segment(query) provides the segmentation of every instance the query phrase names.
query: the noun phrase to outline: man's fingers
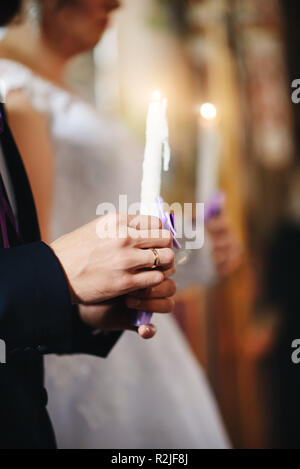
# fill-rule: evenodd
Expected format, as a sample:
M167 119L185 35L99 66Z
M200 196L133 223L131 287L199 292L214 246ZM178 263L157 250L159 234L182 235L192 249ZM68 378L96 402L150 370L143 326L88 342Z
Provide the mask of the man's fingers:
M173 265L171 267L167 269L163 269L162 271L164 275L164 278L167 279L173 276L176 272L176 267L177 266Z
M151 324L152 325L143 325L138 328L138 332L141 337L142 338L147 340L152 338L155 336L156 332L157 331L155 326Z
M152 268L155 262L156 258L152 250L150 249L136 249L132 253L132 257L133 263L132 267L139 268ZM159 267L166 268L173 265L175 257L173 250L169 248L164 248L160 249L157 249L157 253L159 257Z
M175 295L177 290L176 283L172 280L170 279L166 279L161 285L154 287L150 290L150 294L149 298L164 298L171 297Z
M131 283L132 287L130 288L128 293L134 291L142 289L149 288L156 286L163 282L164 278L164 274L161 272L157 270L154 270L150 271L145 271L139 272L133 275L132 281Z
M149 312L166 313L170 313L174 310L175 302L174 298L152 299L143 299L128 297L126 300L126 305L130 308L144 311Z
M125 213L120 213L116 216L114 216L111 213L109 219L113 224L113 222L119 227L123 227L122 231L126 230L126 227L131 228L135 230L146 230L144 231L158 230L162 229L162 224L161 220L157 217L140 215L132 215ZM103 218L101 216L100 220Z
M152 230L151 231L147 230L136 230L132 228L128 228L128 233L134 242L135 247L142 249L153 248L166 248L171 247L173 240L171 233L167 230L162 229Z
M153 325L144 325L137 327L132 324L132 315L130 314L125 314L125 316L123 312L122 316L124 317L119 319L117 325L113 322L112 323L107 325L107 330L113 331L114 330L125 330L129 331L138 332L138 333L142 339L150 339L154 337L157 331L156 327Z
M173 280L169 279L165 279L160 285L150 288L143 290L137 291L130 295L131 297L138 298L146 299L157 298L165 298L174 296L176 293L176 284Z
M140 215L128 215L127 222L127 226L131 228L133 228L137 230L149 231L154 230L158 230L162 228L162 224L161 220L157 217Z

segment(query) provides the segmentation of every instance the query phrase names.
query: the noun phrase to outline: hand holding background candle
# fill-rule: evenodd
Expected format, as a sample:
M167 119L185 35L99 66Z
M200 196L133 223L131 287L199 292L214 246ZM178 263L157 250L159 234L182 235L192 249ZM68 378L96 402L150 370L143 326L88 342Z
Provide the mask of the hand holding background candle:
M236 234L230 225L224 211L226 199L226 194L219 189L219 174L222 145L222 138L219 120L218 112L215 106L210 103L205 103L200 108L199 124L198 165L198 189L197 194L198 202L204 202L205 206L204 219L208 235L209 234L212 245L212 255L216 266L217 272L220 277L226 276L234 272L240 264L242 259L241 255L242 251L241 244Z

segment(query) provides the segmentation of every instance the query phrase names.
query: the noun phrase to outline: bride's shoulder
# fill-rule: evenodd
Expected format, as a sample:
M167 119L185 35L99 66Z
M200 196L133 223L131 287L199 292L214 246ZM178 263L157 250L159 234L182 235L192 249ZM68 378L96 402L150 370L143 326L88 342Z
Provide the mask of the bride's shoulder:
M22 137L24 132L29 131L39 135L46 128L48 121L47 107L43 104L42 94L37 91L36 81L33 72L25 66L12 60L0 58L0 83L1 97L4 101L11 127L17 137Z
M67 92L46 79L40 76L24 64L7 58L0 58L0 90L5 99L13 92L19 91L25 95L37 112L43 113L52 114L53 110L53 103L55 103L55 107L58 103L66 103L70 100L70 96Z
M32 97L30 91L33 86L33 75L30 69L15 61L5 58L0 58L0 83L1 97L3 100L7 109L10 119L14 120L20 118L25 117L27 118L29 114L34 114L35 112L32 102Z
M31 83L33 75L30 69L18 62L5 58L0 58L0 74L1 86L6 88L6 92L27 86Z

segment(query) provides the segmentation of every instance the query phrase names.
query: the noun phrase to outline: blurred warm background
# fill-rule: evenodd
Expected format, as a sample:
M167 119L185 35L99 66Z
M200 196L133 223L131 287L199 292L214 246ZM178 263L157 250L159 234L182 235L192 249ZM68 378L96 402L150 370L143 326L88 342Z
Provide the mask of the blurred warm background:
M79 58L70 69L70 80L100 108L119 117L142 144L144 139L145 116L151 90L159 88L169 101L170 138L173 155L171 172L165 177L164 190L167 201L193 202L200 199L202 178L198 170L203 147L199 106L210 101L218 111L213 127L219 144L215 150L219 157L218 184L226 192L228 213L244 245L243 265L235 275L219 283L200 287L196 282L179 292L176 315L196 356L206 370L234 445L238 448L300 446L298 427L300 412L297 396L300 389L300 370L291 363L291 342L300 335L300 299L297 286L300 255L300 197L297 167L299 141L300 108L291 103L292 81L300 76L300 9L298 0L125 0L116 20L95 52Z

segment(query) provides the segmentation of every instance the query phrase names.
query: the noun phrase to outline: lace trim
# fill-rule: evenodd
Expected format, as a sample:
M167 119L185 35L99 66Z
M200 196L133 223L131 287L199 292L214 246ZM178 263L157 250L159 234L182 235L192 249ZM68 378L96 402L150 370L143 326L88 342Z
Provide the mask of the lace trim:
M13 91L22 90L30 100L37 111L43 113L50 113L59 106L61 108L65 108L69 105L72 98L70 94L39 76L35 75L30 69L23 65L14 61L6 59L0 59L0 77L1 91L5 102L5 99L9 93Z

